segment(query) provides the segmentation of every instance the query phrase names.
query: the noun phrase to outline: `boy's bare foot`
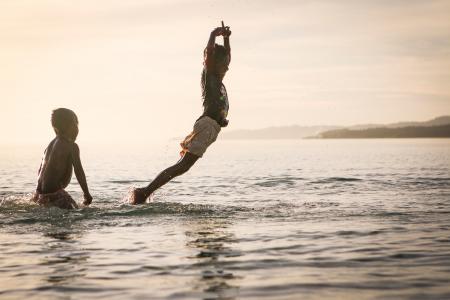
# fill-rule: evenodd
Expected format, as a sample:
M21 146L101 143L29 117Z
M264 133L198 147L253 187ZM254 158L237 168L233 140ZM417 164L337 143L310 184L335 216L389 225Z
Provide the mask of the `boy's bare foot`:
M136 205L139 204L145 203L145 202L148 197L147 195L146 197L145 190L142 188L136 188L131 191L130 200L130 204Z

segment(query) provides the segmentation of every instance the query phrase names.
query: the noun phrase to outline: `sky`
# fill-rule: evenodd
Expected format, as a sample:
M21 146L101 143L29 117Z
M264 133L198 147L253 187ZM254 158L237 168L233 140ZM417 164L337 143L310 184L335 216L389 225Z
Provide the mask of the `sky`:
M272 126L297 125L351 125L365 123L385 123L401 121L424 121L437 116L450 114L450 1L382 0L375 1L353 0L296 0L213 1L181 0L95 0L64 1L56 0L0 0L0 144L49 141L54 136L50 123L51 109L66 107L76 111L80 122L79 140L89 143L142 143L186 136L202 112L200 82L203 54L211 30L220 25L221 20L231 27L232 62L224 81L230 98L229 127L223 130L262 128Z

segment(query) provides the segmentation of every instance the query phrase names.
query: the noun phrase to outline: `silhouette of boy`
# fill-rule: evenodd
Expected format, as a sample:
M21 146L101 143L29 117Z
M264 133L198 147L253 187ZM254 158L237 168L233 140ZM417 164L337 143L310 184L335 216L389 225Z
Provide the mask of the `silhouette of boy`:
M164 170L147 186L143 188L136 188L131 192L130 201L131 204L139 204L144 203L149 196L156 190L168 182L173 178L187 172L204 153L209 146L215 141L222 127L226 127L228 123L227 117L229 105L226 89L222 81L227 71L231 58L229 37L231 32L229 27L222 26L214 29L211 33L204 54L204 66L201 77L201 85L204 111L194 124L193 130L181 143L182 150L180 151L181 158L176 164ZM224 46L215 43L215 37L222 35L224 40Z
M79 147L75 142L78 134L78 119L73 111L65 108L59 108L53 111L51 118L52 127L57 135L50 143L46 149L39 170L38 182L35 194L33 196L32 201L43 206L54 206L66 209L78 208L77 204L68 193L64 190L70 182L72 175L72 168L74 169L76 177L84 193L84 198L83 205L89 205L92 201L92 196L90 195L84 171L81 163Z

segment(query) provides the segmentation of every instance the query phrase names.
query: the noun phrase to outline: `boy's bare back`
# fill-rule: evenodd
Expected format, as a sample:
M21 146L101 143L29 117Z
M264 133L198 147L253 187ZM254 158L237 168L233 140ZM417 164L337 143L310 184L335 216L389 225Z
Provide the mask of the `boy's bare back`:
M58 136L53 140L52 140L46 149L39 174L37 191L41 193L53 193L61 189L64 189L70 182L72 175L72 168L73 164L72 153L77 145L73 142L67 140Z

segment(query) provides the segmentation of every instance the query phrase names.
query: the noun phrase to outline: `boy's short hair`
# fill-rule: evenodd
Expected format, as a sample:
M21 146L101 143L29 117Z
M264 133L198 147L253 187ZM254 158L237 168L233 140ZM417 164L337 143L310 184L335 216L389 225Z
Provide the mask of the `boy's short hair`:
M64 133L70 126L74 124L78 125L78 119L76 115L72 110L65 108L59 108L54 110L53 111L51 117L51 122L52 126L58 134L59 133Z
M214 51L214 58L216 62L223 62L228 56L228 52L224 46L219 44L215 44Z

